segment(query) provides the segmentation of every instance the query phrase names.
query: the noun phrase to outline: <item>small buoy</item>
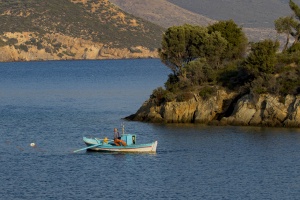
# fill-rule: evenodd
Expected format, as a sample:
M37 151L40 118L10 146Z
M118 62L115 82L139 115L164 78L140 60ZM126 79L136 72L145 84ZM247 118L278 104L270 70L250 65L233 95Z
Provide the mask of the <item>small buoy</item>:
M31 143L30 145L31 147L35 147L35 143Z

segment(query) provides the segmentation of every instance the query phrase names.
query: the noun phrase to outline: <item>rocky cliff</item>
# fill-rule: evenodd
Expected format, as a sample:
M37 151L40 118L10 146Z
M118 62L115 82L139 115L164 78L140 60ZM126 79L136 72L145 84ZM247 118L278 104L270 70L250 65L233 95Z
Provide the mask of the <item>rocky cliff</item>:
M219 90L216 95L205 100L195 94L193 98L185 102L168 102L158 105L151 99L145 102L139 110L134 114L126 118L127 119L137 121L153 122L176 123L199 123L219 125L239 125L262 126L295 127L300 127L300 96L293 96L289 95L284 98L282 98L268 94L254 95L249 94L243 95L239 95L233 92L227 92L223 90Z

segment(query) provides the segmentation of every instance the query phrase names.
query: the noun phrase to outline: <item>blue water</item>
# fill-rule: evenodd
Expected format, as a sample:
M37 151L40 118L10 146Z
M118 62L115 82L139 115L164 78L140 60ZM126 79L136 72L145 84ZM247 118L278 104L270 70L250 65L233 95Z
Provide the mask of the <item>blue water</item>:
M215 127L200 125L166 125L124 121L122 118L134 113L150 95L153 89L163 85L170 71L157 60L153 59L136 60L36 62L20 63L0 63L0 179L1 186L0 199L123 199L300 199L300 129L244 127ZM114 126L119 128L123 122L127 133L137 134L137 142L146 143L158 140L157 154L106 154L86 152L71 153L75 150L84 147L81 136L112 137ZM30 146L31 142L37 143L35 149Z

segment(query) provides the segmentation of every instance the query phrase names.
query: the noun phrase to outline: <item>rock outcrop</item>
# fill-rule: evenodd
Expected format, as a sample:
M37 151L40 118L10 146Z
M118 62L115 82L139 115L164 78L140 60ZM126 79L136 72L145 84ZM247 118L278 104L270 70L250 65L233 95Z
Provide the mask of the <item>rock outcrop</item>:
M290 127L300 127L300 96L295 96L289 95L284 98L268 94L255 95L249 94L242 95L232 92L227 92L223 90L219 90L216 95L205 100L196 94L190 101L182 102L166 102L158 106L153 99L147 100L136 113L126 118L127 119L137 121L153 122L176 123L199 123L219 125L234 125L267 126Z

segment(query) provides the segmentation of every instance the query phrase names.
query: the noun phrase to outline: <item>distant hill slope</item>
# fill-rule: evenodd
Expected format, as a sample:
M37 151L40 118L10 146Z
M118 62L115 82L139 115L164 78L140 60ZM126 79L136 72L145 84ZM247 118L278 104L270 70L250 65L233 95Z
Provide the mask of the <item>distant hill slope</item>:
M244 27L245 32L250 41L259 41L267 38L283 40L282 36L278 36L274 28L270 28L269 26L261 27L249 27L243 26L248 22L246 17L242 17L243 12L250 13L254 16L261 14L251 9L256 9L263 5L267 6L267 3L259 3L259 0L248 1L236 0L226 0L222 1L218 0L167 0L153 0L149 1L141 0L132 0L128 1L120 0L109 0L113 3L120 7L121 9L134 15L150 21L166 28L176 25L181 25L185 23L196 25L206 25L214 22L217 20L223 20L232 19L228 16L236 15L239 17L237 21L234 17L236 23ZM268 1L263 2L269 2L270 6L276 7L280 10L282 4L280 0L272 0L276 6ZM233 10L226 9L231 2L237 2ZM207 9L217 10L213 12L203 12ZM218 13L224 13L224 18L220 18ZM245 6L251 4L254 6L248 8L248 11ZM268 7L263 7L259 10L268 10ZM286 8L286 12L288 12L288 8ZM242 8L237 7L242 5ZM286 2L285 7L288 5ZM244 8L247 11L243 11Z
M252 0L250 1L244 0L194 0L166 0L169 2L195 13L200 14L215 20L223 20L232 19L238 24L248 28L274 28L274 20L282 16L290 15L292 13L289 7L289 0ZM300 0L293 0L296 4L300 5Z
M78 59L82 58L91 59L99 59L105 54L104 58L115 58L129 57L133 54L143 53L144 49L148 49L145 55L141 54L132 57L139 57L148 56L149 52L154 50L160 46L161 36L163 32L163 28L140 18L134 16L123 11L106 0L22 0L0 0L0 54L3 52L9 57L13 60L50 59ZM125 54L119 49L127 49ZM93 44L98 46L93 50ZM48 54L47 56L39 54ZM11 51L11 54L7 54ZM31 55L25 55L26 53Z
M27 0L25 1L11 0L9 1L2 1L0 5L0 22L1 20L0 32L13 32L32 31L40 33L60 33L71 36L81 38L88 39L96 42L100 42L114 46L120 46L124 47L140 45L148 47L157 47L160 43L160 36L157 34L162 32L162 29L158 26L141 19L128 14L116 7L106 0Z
M206 25L215 21L200 14L197 14L190 11L184 9L165 0L153 0L149 1L141 0L132 0L128 1L122 0L108 0L115 4L121 8L121 9L134 15L142 18L152 22L166 28L175 25L173 24L181 25L186 24L191 24L196 25L194 24Z

